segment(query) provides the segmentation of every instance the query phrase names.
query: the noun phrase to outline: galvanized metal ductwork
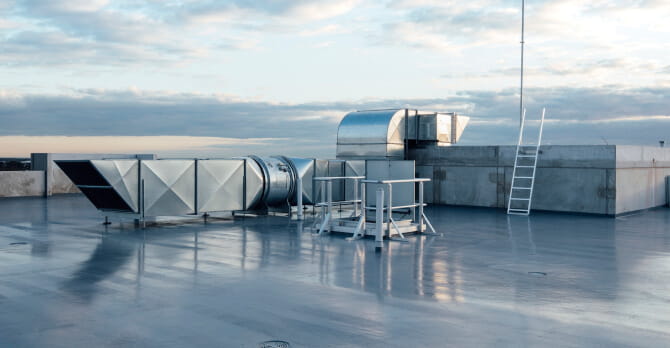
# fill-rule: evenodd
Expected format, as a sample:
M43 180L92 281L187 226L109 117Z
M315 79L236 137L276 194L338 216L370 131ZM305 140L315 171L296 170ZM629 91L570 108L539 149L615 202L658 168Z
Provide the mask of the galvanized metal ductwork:
M266 157L252 156L229 159L186 159L145 160L135 159L84 160L59 160L55 162L99 210L154 216L196 215L210 212L262 210L296 204L298 199L298 181L302 182L301 203L309 205L321 201L321 190L315 187L312 178L317 177L365 176L369 179L385 179L399 175L403 178L414 177L414 161L370 163L379 160L404 160L409 146L416 146L424 142L455 143L469 118L454 114L426 113L408 109L393 109L351 112L341 121L338 132L337 160L325 160L279 156ZM344 200L353 198L354 187L348 182L332 182L332 193L333 200ZM408 196L413 196L413 185L407 185Z
M385 110L372 110L351 112L344 117L339 125L337 139L337 159L407 159L407 153L410 147L429 142L441 145L449 145L457 143L470 118L452 113L425 112L409 109L387 109Z
M123 159L115 160L60 160L55 162L99 210L143 214L151 216L199 214L205 212L254 210L296 203L297 180L303 180L303 204L313 204L312 181L315 171L315 159L293 158L282 156L267 157L249 156L235 159L204 159L182 160L178 159L152 160Z
M315 159L299 158L292 158L284 156L263 157L255 156L249 156L261 169L264 181L262 196L254 202L254 205L276 206L286 204L295 204L298 180L303 180L303 203L308 204L313 204L312 193L312 179L314 172Z
M266 157L250 156L262 169L264 181L264 186L262 198L253 205L257 205L262 202L269 206L272 206L287 203L295 190L295 176L289 164L280 158L274 157Z

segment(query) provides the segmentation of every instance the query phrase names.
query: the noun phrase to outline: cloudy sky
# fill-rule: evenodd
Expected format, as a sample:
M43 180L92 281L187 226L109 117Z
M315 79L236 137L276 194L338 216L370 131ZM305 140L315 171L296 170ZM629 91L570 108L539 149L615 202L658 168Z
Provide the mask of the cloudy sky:
M509 144L515 142L518 112L520 1L378 0L236 0L222 1L2 0L0 10L0 157L40 152L152 152L175 156L227 156L251 153L333 157L337 125L343 114L356 109L402 107L434 111L455 111L473 117L462 138L462 144ZM537 116L544 105L548 108L545 141L552 144L655 144L661 139L670 139L670 0L528 0L526 11L526 94L529 117Z

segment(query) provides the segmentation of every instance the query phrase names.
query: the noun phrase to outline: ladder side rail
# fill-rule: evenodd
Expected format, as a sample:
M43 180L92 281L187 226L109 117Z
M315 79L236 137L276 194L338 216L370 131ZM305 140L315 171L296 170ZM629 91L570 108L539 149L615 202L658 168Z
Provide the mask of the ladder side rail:
M539 151L541 143L543 130L543 125L545 117L546 108L543 108L540 122L540 126L538 140L536 149L535 154L533 170L533 173L531 181L528 205L528 211L530 212L532 201L537 165L539 155Z
M540 122L540 127L538 141L537 147L539 151L539 148L541 143L543 131L543 124L544 124L546 108L543 108Z
M525 117L526 111L524 108L522 115L522 117L519 132L519 136L517 145L515 153L515 158L512 178L510 186L510 193L508 199L508 207L507 211L509 214L511 207L513 191L515 190L513 189L516 176L516 172L518 160L519 153L522 141L525 122Z

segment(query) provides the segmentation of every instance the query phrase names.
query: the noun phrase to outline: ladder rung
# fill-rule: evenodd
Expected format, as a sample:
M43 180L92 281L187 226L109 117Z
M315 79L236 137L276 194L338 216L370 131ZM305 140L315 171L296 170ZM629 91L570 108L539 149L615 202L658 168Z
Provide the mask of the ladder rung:
M512 208L511 208L507 209L510 211L516 211L529 212L529 209Z
M539 146L535 145L519 145L519 147L533 147L535 148Z
M521 189L526 190L530 190L533 188L527 187L510 187L513 189Z
M521 210L519 212L513 211L508 211L508 214L511 215L529 215L529 211Z
M531 199L529 198L511 198L511 200L515 200L528 201Z
M533 179L533 177L521 176L515 176L514 179Z
M526 166L518 165L515 167L520 168L534 168L534 166Z
M519 154L518 157L522 157L526 158L537 157L537 155L523 155Z

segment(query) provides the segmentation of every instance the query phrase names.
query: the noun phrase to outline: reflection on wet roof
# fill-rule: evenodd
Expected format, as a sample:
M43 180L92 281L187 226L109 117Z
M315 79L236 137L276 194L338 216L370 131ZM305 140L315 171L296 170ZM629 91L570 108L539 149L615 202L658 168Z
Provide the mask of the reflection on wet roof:
M5 346L111 346L115 345L256 347L262 341L288 341L292 347L342 346L393 347L423 346L540 345L609 345L658 346L670 341L670 209L658 209L621 218L535 213L530 218L508 217L500 210L429 206L430 217L442 236L412 236L409 243L389 242L382 253L375 253L373 240L347 241L339 235L315 237L298 222L273 216L158 225L141 230L129 223L104 227L102 218L82 195L41 198L0 199L0 341Z

